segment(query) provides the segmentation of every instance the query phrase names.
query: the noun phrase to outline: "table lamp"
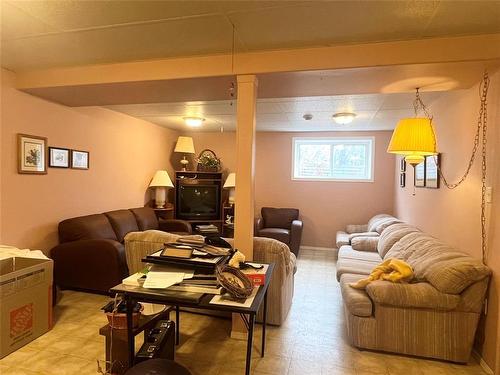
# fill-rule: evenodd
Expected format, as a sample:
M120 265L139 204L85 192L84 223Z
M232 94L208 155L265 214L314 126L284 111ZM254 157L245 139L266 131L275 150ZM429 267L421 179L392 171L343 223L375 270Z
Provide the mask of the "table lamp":
M166 170L158 170L155 174L149 186L150 187L156 187L155 198L156 208L164 208L166 201L166 188L170 188L174 187L170 178Z
M235 196L236 176L236 172L235 174L234 172L229 174L224 184L223 188L228 188L229 190L229 196L228 200L230 205L233 206L235 202Z
M187 169L186 168L189 163L189 162L186 158L186 154L194 154L195 152L194 148L193 139L190 137L183 136L179 136L175 147L174 152L179 153L184 153L183 158L180 162L182 166L182 171L186 171Z

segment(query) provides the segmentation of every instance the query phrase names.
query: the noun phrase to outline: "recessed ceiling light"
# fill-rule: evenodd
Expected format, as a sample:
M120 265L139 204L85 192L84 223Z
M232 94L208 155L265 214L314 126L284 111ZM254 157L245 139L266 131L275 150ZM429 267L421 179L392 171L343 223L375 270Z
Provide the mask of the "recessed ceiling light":
M201 126L205 119L200 117L184 117L183 119L186 125L193 127L197 127Z
M347 112L342 112L344 113L337 113L333 115L333 120L338 124L344 125L352 122L356 116L356 114Z

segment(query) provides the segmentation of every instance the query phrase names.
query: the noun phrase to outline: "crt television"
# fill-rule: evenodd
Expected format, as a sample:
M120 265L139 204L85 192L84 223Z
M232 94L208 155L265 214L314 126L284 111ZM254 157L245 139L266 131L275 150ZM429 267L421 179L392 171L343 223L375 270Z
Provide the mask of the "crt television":
M179 188L177 207L177 217L182 219L191 220L209 220L218 219L220 215L220 186L216 185L181 185Z

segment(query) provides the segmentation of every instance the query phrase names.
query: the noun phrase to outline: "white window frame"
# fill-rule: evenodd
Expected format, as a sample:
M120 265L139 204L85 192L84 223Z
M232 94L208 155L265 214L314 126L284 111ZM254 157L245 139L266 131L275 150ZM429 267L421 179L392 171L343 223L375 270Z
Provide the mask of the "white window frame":
M291 180L296 181L306 181L341 182L356 182L367 183L374 182L375 168L374 170L375 156L375 137L371 136L356 136L352 137L292 137L292 155L291 176ZM326 141L342 143L342 141L357 141L355 140L370 141L371 146L370 179L341 179L332 177L330 178L322 178L300 177L295 177L295 170L296 148L297 141L308 141L321 143L321 141Z

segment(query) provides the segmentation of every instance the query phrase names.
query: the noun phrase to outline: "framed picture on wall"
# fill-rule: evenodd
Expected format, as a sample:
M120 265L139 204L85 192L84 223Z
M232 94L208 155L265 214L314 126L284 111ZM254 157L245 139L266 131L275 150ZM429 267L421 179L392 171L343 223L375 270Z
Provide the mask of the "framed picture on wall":
M425 167L426 165L425 161L415 166L414 171L414 186L417 187L425 187L425 182L426 171Z
M70 150L65 148L51 147L49 147L49 167L56 168L69 168L70 164Z
M406 173L400 173L400 187L405 187L406 177Z
M71 150L71 168L76 169L89 169L89 152L85 151L75 150Z
M437 189L440 185L440 177L438 171L438 166L440 166L440 153L435 156L427 156L425 160L425 186L428 188L433 188Z
M402 157L400 161L400 171L401 173L405 173L406 171L406 162L404 157Z
M46 161L47 138L43 137L24 134L17 134L18 142L18 173L23 174L47 174Z

